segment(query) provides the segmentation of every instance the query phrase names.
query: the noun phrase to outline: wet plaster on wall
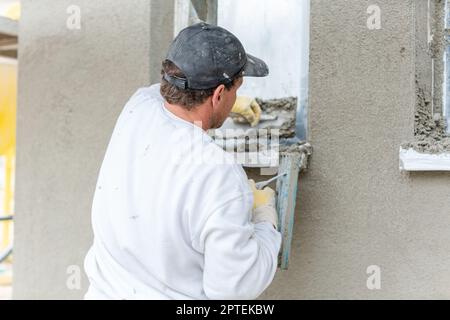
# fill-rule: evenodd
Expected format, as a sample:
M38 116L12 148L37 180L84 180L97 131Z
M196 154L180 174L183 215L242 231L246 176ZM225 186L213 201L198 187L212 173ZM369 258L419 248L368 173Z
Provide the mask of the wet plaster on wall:
M286 138L295 136L295 125L296 117L297 97L285 97L287 98L269 99L265 100L260 98L255 99L261 108L262 114L263 116L276 117L276 120L262 121L253 129L280 129L280 137L284 137ZM230 117L236 125L243 127L247 125L247 121L238 115L231 114Z
M450 138L446 133L446 122L443 116L443 92L444 70L443 56L445 49L445 0L433 0L427 9L427 19L422 19L417 15L416 20L416 103L414 133L415 141L405 142L400 146L405 149L412 148L418 152L435 154L450 151ZM418 6L428 3L424 1L418 3ZM427 33L426 37L422 37L426 31Z
M415 125L414 132L416 140L412 142L403 143L401 147L405 149L412 148L418 152L435 154L450 151L450 138L446 134L446 125L443 117L432 116L430 95L425 93L422 88L418 88L417 99L417 103L415 115Z
M264 100L257 98L256 100L261 107L262 112L271 115L276 115L283 118L284 120L283 124L280 127L280 136L285 137L293 137L295 134L296 108L297 106L297 98L293 97L287 97L289 98L276 99Z
M17 126L17 158L14 232L13 299L78 299L83 297L89 285L83 270L83 260L92 241L92 232L90 216L93 192L106 147L119 114L129 97L139 88L155 82L160 76L161 54L166 50L172 39L173 4L169 1L155 1L139 0L133 1L133 7L122 1L99 1L80 0L75 3L81 10L81 29L66 29L66 21L70 15L65 12L74 3L69 0L52 1L48 0L21 0L22 16L19 33L19 78ZM76 285L70 287L69 282Z

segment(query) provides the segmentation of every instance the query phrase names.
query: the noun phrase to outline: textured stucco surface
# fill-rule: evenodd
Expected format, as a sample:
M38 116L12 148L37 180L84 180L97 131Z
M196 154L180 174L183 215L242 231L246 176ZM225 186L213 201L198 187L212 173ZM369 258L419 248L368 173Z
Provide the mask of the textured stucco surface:
M311 27L309 137L314 149L309 171L301 176L297 201L297 213L289 271L278 272L274 282L261 298L311 299L382 298L450 298L450 217L448 213L449 173L400 173L398 169L398 149L401 142L411 140L414 132L415 80L414 1L378 0L382 16L382 30L370 30L366 27L367 7L373 2L364 0L312 0ZM24 0L21 28L19 87L17 180L14 287L14 298L81 298L88 282L83 277L81 290L68 291L66 268L70 265L80 265L91 240L90 209L95 181L110 134L120 109L133 91L155 77L157 66L148 53L163 52L162 43L150 41L150 6L148 1L135 1L132 6L110 1L78 1L82 11L82 30L72 31L65 29L66 9L70 1ZM381 269L381 290L368 291L366 267L377 264Z
M132 5L119 1L77 1L23 0L22 5L22 17L20 27L18 132L14 264L14 279L13 290L14 298L80 298L88 286L82 270L81 290L70 290L66 287L67 269L70 265L82 266L84 256L91 242L90 208L99 168L116 119L124 104L136 89L157 79L159 71L154 60L161 61L160 55L172 32L160 33L153 45L157 47L150 58L150 14L159 17L157 21L171 21L164 3L170 2L140 0L134 1ZM66 26L66 20L70 15L66 11L70 5L78 5L81 11L81 30L69 30Z

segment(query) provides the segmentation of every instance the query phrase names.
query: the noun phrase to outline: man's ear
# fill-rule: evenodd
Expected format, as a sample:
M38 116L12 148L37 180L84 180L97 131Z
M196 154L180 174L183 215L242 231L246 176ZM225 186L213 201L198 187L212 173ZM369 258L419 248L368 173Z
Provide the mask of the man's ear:
M222 84L215 89L213 93L212 100L213 107L214 107L219 104L222 99L223 99L223 95L225 88L226 87Z

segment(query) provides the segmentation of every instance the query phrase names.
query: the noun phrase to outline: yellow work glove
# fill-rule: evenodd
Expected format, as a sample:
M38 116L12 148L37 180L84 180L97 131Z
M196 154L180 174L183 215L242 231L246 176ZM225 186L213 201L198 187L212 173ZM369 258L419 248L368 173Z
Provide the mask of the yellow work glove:
M259 105L254 98L241 96L237 97L236 101L232 108L231 112L238 114L245 118L251 125L252 127L258 125L261 115L261 109Z
M262 191L257 189L256 188L254 180L250 179L249 182L250 187L253 192L254 199L252 215L252 223L267 222L271 223L277 230L278 216L275 207L275 191L269 187L265 187Z

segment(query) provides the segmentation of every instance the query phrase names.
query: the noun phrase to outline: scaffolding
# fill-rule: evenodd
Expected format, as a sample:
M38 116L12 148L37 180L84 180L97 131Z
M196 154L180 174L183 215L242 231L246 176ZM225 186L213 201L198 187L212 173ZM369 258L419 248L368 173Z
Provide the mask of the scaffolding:
M4 17L0 16L0 56L5 57L13 58L17 58L18 34L18 22L14 20Z

